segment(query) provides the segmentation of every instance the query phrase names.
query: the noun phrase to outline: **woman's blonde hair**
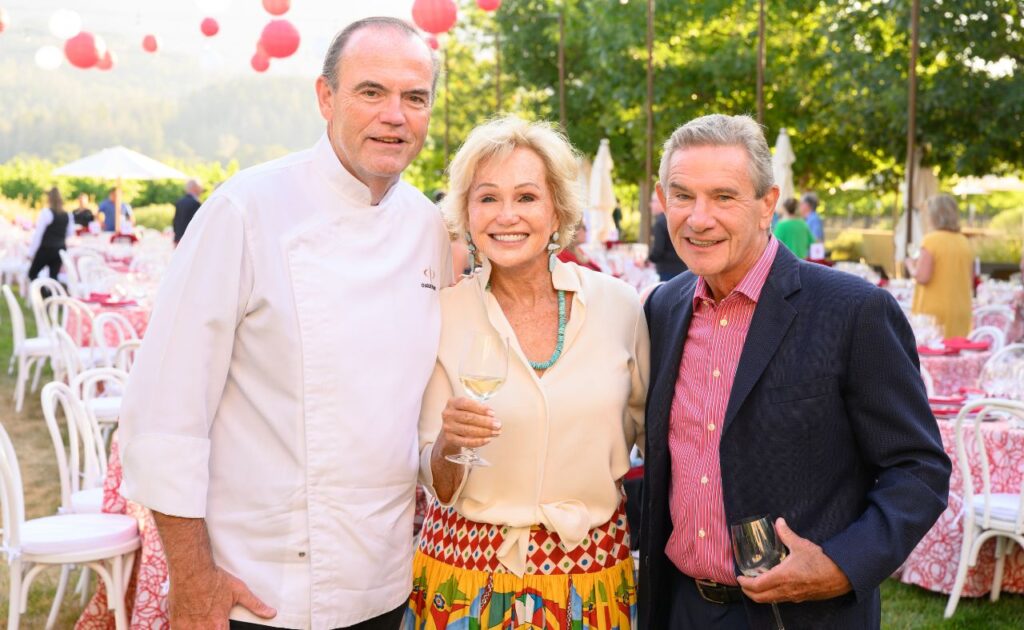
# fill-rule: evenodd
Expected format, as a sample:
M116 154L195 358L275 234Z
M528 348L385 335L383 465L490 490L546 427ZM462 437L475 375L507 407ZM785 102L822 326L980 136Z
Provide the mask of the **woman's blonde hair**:
M956 200L951 196L943 194L930 198L927 203L928 219L933 229L960 232L960 219L959 212Z
M503 116L489 121L475 128L456 154L449 167L449 190L441 205L451 231L459 238L465 238L468 227L468 206L469 190L479 166L492 159L505 159L517 148L529 149L540 157L544 165L547 184L551 194L556 218L559 226L557 244L562 250L572 242L575 227L582 218L582 206L576 179L578 170L577 153L564 135L548 122L529 122L514 116Z

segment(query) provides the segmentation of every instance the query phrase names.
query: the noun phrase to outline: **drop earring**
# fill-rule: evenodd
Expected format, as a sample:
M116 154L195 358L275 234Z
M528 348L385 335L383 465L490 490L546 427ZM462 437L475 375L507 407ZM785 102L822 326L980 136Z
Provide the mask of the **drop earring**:
M555 268L557 259L556 254L559 248L557 241L558 241L558 233L556 230L551 237L551 241L547 247L549 254L548 264L549 272L553 272Z
M468 254L468 259L469 275L472 275L476 268L476 255L477 249L472 240L470 233L468 231L466 234Z

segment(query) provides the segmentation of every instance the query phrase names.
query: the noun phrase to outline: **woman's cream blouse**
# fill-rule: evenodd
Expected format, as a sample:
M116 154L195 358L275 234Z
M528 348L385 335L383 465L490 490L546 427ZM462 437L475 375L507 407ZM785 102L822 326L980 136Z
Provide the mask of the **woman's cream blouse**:
M510 353L507 381L488 403L502 424L501 434L478 451L492 466L471 468L449 502L468 520L510 527L497 557L512 572L521 575L525 568L530 526L538 524L556 532L570 550L584 540L590 529L609 521L622 499L617 482L630 468L629 454L634 443L643 444L643 414L647 388L649 341L645 318L635 290L619 280L575 265L558 262L552 275L553 287L573 293L562 356L541 377L530 367L499 304L486 288L491 270L487 264L479 274L441 292L442 328L438 359L424 396L420 421L421 480L432 492L431 451L442 424L441 413L450 397L466 395L458 379L460 357L472 330L489 331L509 340Z

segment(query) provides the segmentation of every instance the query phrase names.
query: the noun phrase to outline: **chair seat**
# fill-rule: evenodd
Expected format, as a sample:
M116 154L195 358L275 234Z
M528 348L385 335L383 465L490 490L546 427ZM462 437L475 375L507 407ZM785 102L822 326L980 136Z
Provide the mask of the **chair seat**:
M994 493L990 496L991 515L993 519L1001 521L1015 522L1021 507L1020 494ZM975 495L972 502L975 514L979 517L983 516L984 512L984 495Z
M119 396L92 398L86 402L87 407L98 421L108 420L114 420L118 418L120 413L122 398Z
M109 514L71 514L39 518L25 522L22 532L22 553L32 555L56 555L99 550L129 543L138 536L137 520L129 516Z
M89 347L79 348L79 355L83 364L89 367L98 367L108 365L112 362L117 349L107 348Z
M102 512L103 498L103 487L92 488L73 493L70 498L72 510L73 514L98 514Z
M35 356L44 355L50 355L52 351L53 345L52 341L47 337L36 337L32 338L25 338L15 351Z

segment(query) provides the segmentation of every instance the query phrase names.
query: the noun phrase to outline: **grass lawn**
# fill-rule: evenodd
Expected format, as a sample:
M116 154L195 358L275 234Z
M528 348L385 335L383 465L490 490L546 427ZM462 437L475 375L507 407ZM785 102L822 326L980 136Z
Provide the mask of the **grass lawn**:
M26 517L32 518L54 514L59 502L59 491L54 453L41 411L38 393L27 395L25 406L20 414L15 414L13 398L15 379L6 373L6 364L12 348L11 322L5 304L0 304L0 358L4 369L0 371L0 419L12 439L19 458L25 489ZM941 619L947 597L889 580L882 587L882 612L883 628L895 630L924 629L977 629L992 630L1024 628L1024 596L1004 594L998 603L992 604L986 599L962 599L953 619L948 621ZM26 613L22 618L22 628L43 628L54 593L59 570L55 567L45 572L34 582ZM62 605L57 628L72 628L82 608L77 597L70 592ZM0 570L0 623L4 623L7 615L7 570ZM29 312L25 316L29 335L33 335L35 327ZM72 575L72 587L77 578ZM49 375L44 372L43 383Z

